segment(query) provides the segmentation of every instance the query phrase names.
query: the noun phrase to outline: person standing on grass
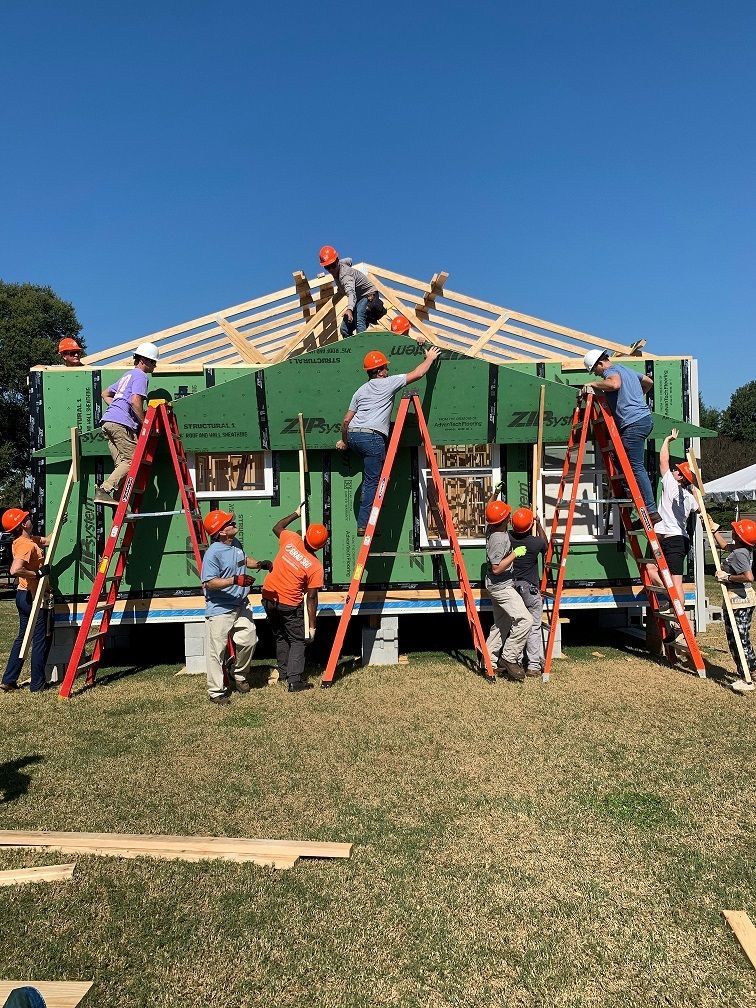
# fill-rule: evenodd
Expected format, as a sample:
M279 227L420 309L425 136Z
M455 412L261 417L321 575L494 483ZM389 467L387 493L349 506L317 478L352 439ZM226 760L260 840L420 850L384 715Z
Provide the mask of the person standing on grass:
M493 500L487 504L485 514L488 525L486 535L486 550L488 562L485 578L485 585L492 602L494 622L487 640L489 653L499 675L505 675L511 680L522 681L526 674L520 661L533 624L533 619L515 587L512 568L516 559L525 556L527 551L524 545L513 547L506 529L506 523L511 514L511 508L505 501Z
M12 562L9 573L18 579L15 601L19 616L19 632L13 643L0 687L3 692L11 692L20 688L18 681L23 663L20 654L40 576L50 572L43 564L43 548L50 542L48 537L32 535L32 525L28 510L9 508L2 516L2 530L15 535L12 545ZM40 609L32 634L32 647L30 692L43 691L48 688L45 675L45 668L52 641L52 634L48 632L48 609L44 606Z
M255 624L248 606L248 597L254 578L246 573L246 568L272 570L272 563L268 560L259 561L246 555L236 535L237 527L234 514L214 509L203 520L204 527L213 540L203 558L201 577L206 598L206 619L205 650L208 698L212 703L230 704L230 694L224 681L224 666L228 658L228 640L232 639L235 651L234 666L229 678L239 693L249 693L248 676L257 641Z
M368 375L368 381L357 389L352 398L349 408L342 421L342 437L336 444L337 450L346 451L348 447L360 455L363 461L363 477L360 506L357 521L357 534L363 536L368 522L386 452L395 393L406 385L417 381L427 373L439 357L439 349L432 347L425 351L425 360L409 373L389 377L390 360L380 351L370 351L364 356L363 365Z
M115 467L110 476L96 490L93 503L117 507L121 485L129 470L136 448L139 430L144 419L149 376L154 372L159 355L159 349L152 343L141 343L134 353L134 367L123 375L117 382L102 393L102 398L108 404L101 423Z
M540 676L544 665L544 647L542 625L543 599L540 591L539 558L545 554L547 549L547 541L539 518L536 527L536 535L532 531L535 518L533 511L529 508L524 507L517 510L512 514L510 539L514 548L524 547L526 553L515 558L512 568L514 585L532 619L532 626L527 639L525 650L525 657L527 662L526 675L533 677Z
M660 521L654 493L644 460L645 445L653 427L653 418L645 397L653 388L653 380L645 375L640 375L623 365L611 363L609 352L596 349L588 352L584 357L585 370L597 374L600 380L583 385L582 393L594 392L604 394L616 424L651 522L655 524Z
M750 673L756 677L756 654L750 639L750 632L756 600L756 593L753 586L753 561L756 544L756 521L744 519L730 523L733 533L733 543L729 545L717 529L714 534L717 545L729 553L722 563L722 570L716 573L717 580L727 587L734 613L737 632L741 642ZM740 664L736 643L729 620L725 620L725 625L729 649L738 669Z
M272 530L279 540L279 551L262 586L262 603L275 638L279 681L288 683L288 692L299 692L312 689L313 685L304 681L305 649L306 645L304 615L305 595L308 612L309 640L314 640L318 602L318 591L324 584L323 566L314 553L324 546L328 538L328 532L323 524L312 524L307 527L304 538L286 528L300 516L302 504L297 510L275 524Z

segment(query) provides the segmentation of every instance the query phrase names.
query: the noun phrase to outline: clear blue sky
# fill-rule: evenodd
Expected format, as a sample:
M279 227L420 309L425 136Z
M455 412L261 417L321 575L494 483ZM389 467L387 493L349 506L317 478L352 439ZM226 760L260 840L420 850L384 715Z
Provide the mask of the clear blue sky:
M755 377L756 6L751 2L513 3L236 3L23 3L3 5L0 131L0 278L49 285L75 305L91 351L287 286L295 268L314 274L320 245L418 277L447 269L453 288L625 343L644 336L651 352L696 354L706 402L725 406L733 388Z

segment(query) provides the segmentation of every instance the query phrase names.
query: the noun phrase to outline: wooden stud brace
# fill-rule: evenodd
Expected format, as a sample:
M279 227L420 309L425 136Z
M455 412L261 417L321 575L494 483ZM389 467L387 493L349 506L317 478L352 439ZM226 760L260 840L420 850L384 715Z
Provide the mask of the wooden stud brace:
M428 322L428 315L430 310L435 307L436 299L443 296L443 288L449 276L449 272L437 272L432 278L430 284L430 290L424 293L422 302L416 310L417 316L424 322Z

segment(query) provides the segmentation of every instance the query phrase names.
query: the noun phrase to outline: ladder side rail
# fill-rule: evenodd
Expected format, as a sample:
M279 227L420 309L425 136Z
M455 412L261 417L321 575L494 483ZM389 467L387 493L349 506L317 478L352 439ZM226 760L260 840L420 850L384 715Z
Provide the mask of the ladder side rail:
M357 597L372 543L373 537L396 455L409 404L409 399L402 398L387 449L375 496L346 596L327 664L321 679L321 687L326 688L332 684L348 627Z
M564 494L570 470L572 466L572 452L576 449L579 439L577 431L581 429L581 421L586 423L586 415L579 402L573 413L566 452L552 516L546 552L544 559L544 566L540 589L542 594L548 583L548 574L557 542L556 537L561 515L561 511L564 506Z
M186 515L192 547L199 577L201 572L202 562L201 547L207 546L207 535L200 518L199 505L189 472L189 468L175 415L165 403L160 408L161 421L164 425L174 471L179 488L183 508Z

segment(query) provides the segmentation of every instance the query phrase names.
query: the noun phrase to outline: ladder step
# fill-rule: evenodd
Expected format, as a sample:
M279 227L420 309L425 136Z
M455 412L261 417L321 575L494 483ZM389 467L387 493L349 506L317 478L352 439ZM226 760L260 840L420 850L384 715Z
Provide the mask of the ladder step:
M444 548L410 551L393 551L371 552L368 556L373 557L411 556L421 557L424 556L447 555L452 552L452 546Z
M100 661L92 659L85 662L79 664L78 669L79 672L83 671L83 670L100 664Z
M647 593L649 592L657 594L661 594L669 596L669 590L666 588L653 585L647 585L643 587Z
M86 637L85 642L87 643L93 640L106 636L108 631L102 631L100 630Z
M94 609L96 611L105 610L114 608L115 603L111 603L106 600L102 600L104 601L99 601L95 604Z
M183 508L178 510L140 513L127 512L123 519L129 521L134 521L146 518L152 518L170 516L184 514Z

